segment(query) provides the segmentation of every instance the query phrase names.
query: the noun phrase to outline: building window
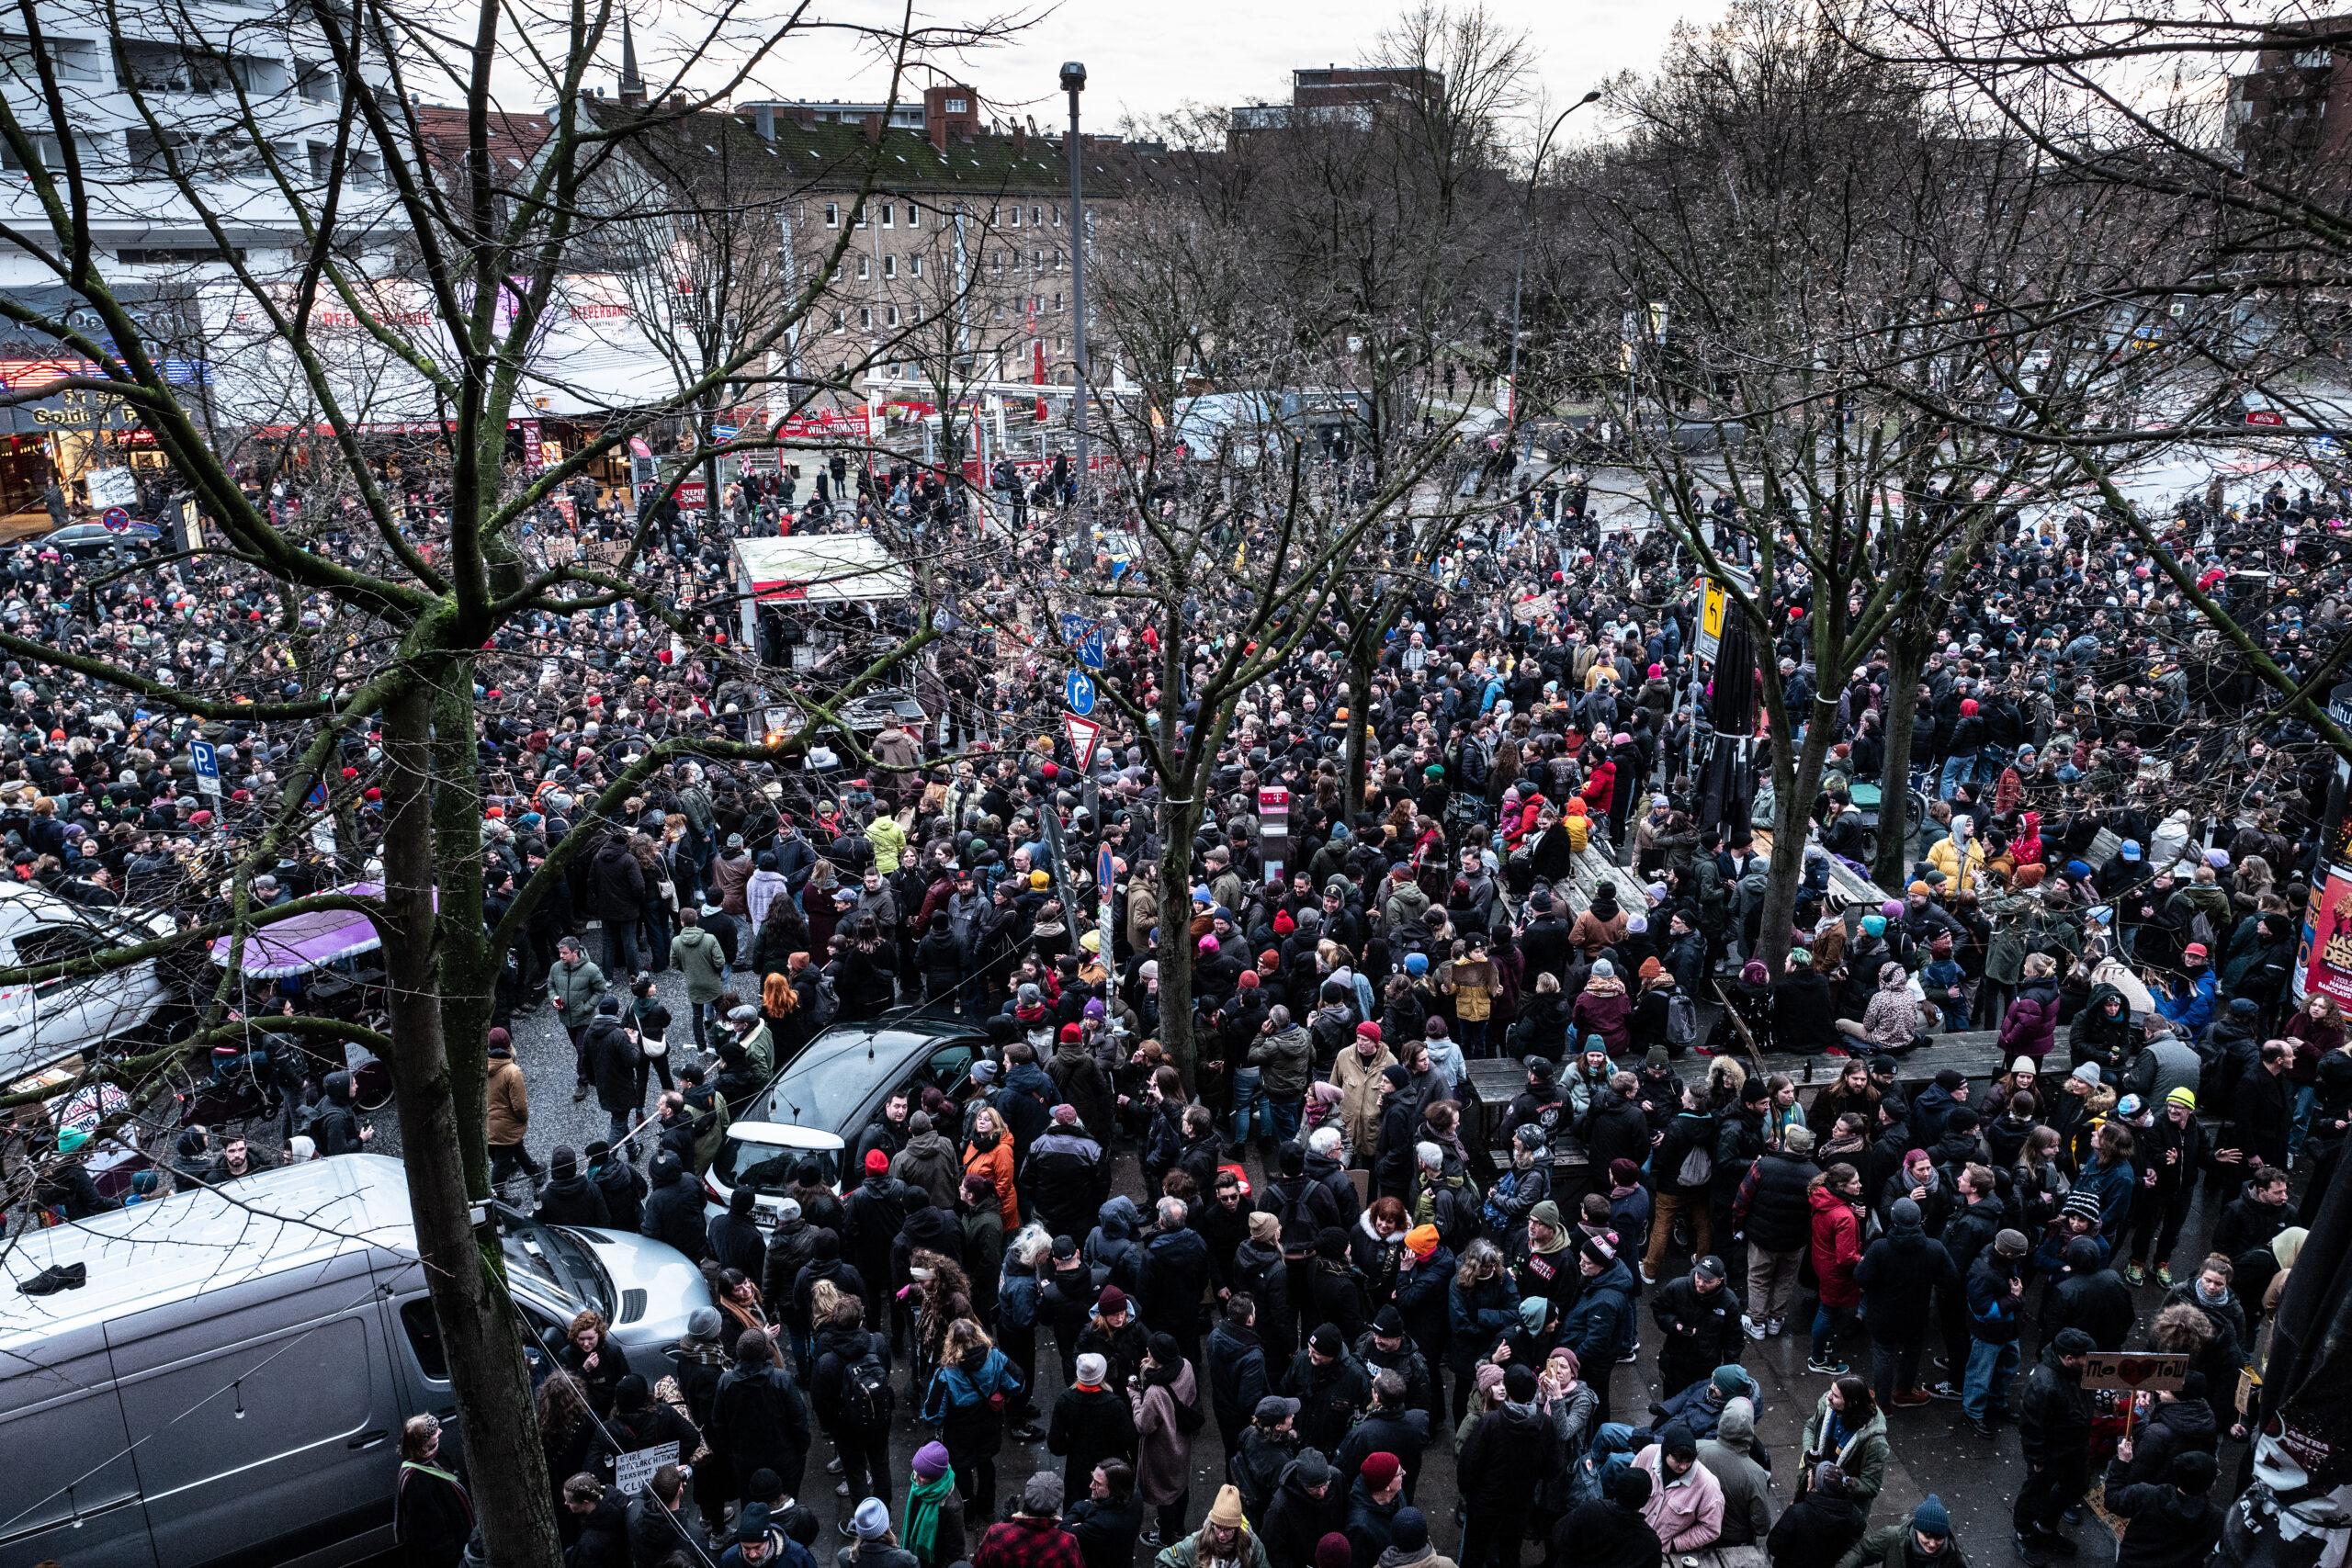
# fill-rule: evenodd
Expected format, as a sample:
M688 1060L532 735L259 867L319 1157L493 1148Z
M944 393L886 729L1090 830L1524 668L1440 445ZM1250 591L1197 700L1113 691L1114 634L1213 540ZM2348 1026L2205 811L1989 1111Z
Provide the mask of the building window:
M1062 222L1062 213L1060 208L1057 207L1051 209L1051 221L1054 226L1060 226Z
M1021 207L1016 203L1010 209L1010 227L1018 229L1021 223Z
M1045 269L1044 256L1045 253L1039 250L1032 250L1032 264L1033 273L1041 274Z
M895 207L893 203L887 202L881 205L881 225L885 230L895 228Z
M906 206L906 226L910 229L921 228L920 208L911 202Z
M866 227L868 220L868 216L862 202L853 211L853 227L863 228Z
M963 114L968 112L968 100L962 98L949 98L944 100L943 105L944 112L950 114Z
M828 202L825 207L825 226L829 229L839 229L841 220L841 210L839 203Z
M910 255L909 264L910 274L913 277L920 278L922 275L922 258L919 255Z
M900 310L896 304L885 306L885 314L886 325L890 328L898 328L900 324Z
M1042 208L1033 204L1031 208L1031 222L1033 227L1041 227L1044 222Z
M993 271L1000 276L1004 272L1004 258L1005 253L1000 249L992 254L991 259Z
M33 133L28 137L38 151L41 164L48 168L61 168L63 163L61 142L55 135ZM14 173L26 173L26 166L14 145L0 141L0 168Z
M873 312L870 307L860 307L859 311L859 323L861 330L871 330L873 323Z
M300 67L298 81L298 90L301 97L307 101L323 104L335 104L341 101L340 75L332 65L312 64Z
M891 254L886 254L882 259L882 276L886 279L892 279L897 276L896 255Z
M62 82L89 82L98 80L96 45L85 41L51 39L43 39L43 47L57 79ZM0 36L0 72L19 82L38 86L40 78L29 36Z
M856 277L860 280L867 280L870 276L869 258L862 254L856 259Z
M1062 293L1057 291L1052 297L1052 310L1057 312L1061 311L1064 308Z
M836 310L833 313L833 330L838 333L846 331L846 321L845 312Z

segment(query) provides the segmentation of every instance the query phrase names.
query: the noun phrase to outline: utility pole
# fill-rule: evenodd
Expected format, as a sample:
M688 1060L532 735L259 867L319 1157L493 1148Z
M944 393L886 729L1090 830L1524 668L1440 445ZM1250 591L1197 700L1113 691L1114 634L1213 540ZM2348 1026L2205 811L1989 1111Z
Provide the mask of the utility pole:
M1072 336L1075 388L1074 407L1074 442L1078 485L1082 495L1091 479L1088 424L1089 377L1084 279L1085 239L1079 99L1087 81L1087 70L1081 62L1067 62L1060 68L1059 78L1070 102L1069 138Z

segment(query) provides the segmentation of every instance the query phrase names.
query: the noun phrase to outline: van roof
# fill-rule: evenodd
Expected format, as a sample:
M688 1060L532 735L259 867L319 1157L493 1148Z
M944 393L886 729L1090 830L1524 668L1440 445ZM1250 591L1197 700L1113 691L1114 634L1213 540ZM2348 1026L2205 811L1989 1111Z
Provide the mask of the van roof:
M10 1284L0 1288L0 1351L38 1344L63 1332L376 1247L413 1258L416 1244L401 1164L387 1156L358 1155L321 1159L239 1179L223 1191L206 1187L53 1228L23 1231L4 1264ZM44 1296L27 1296L14 1287L51 1265L86 1264L87 1284Z

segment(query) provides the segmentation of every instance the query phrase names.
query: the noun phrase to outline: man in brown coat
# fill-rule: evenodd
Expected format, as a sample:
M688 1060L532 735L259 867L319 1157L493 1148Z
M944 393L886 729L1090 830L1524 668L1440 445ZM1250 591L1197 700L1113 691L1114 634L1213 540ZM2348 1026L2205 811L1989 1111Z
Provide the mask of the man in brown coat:
M493 1027L487 1035L486 1122L493 1186L502 1185L518 1168L531 1178L535 1190L544 1179L544 1171L525 1145L529 1114L525 1074L514 1059L508 1031Z

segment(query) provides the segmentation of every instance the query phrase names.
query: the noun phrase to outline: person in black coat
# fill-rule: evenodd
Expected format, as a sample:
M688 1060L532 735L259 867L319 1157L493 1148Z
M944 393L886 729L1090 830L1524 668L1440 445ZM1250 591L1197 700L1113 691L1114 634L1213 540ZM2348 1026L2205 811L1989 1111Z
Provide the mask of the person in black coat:
M1064 1459L1065 1496L1087 1492L1094 1468L1106 1459L1118 1458L1133 1465L1137 1440L1128 1400L1107 1385L1109 1364L1102 1354L1089 1350L1077 1358L1075 1383L1057 1396L1051 1414L1046 1440L1048 1451Z
M1187 1204L1172 1197L1159 1201L1155 1228L1144 1237L1136 1297L1143 1321L1174 1337L1186 1360L1200 1364L1201 1305L1213 1274L1208 1243L1199 1232L1189 1227Z
M1836 1563L1863 1535L1867 1520L1850 1499L1844 1472L1834 1463L1824 1461L1814 1468L1809 1487L1777 1518L1764 1543L1773 1568L1809 1568Z
M1394 1453L1403 1466L1405 1477L1404 1499L1412 1504L1423 1458L1430 1441L1430 1429L1426 1391L1409 1390L1405 1378L1393 1368L1377 1372L1373 1379L1373 1404L1342 1442L1333 1461L1341 1488L1351 1487L1367 1457L1375 1452Z
M1657 1568L1664 1560L1664 1546L1642 1512L1653 1489L1649 1473L1629 1464L1608 1480L1606 1495L1582 1503L1557 1520L1550 1534L1551 1560L1559 1568ZM1791 1567L1836 1562L1836 1555L1819 1558L1789 1559Z
M1611 1074L1607 1090L1595 1096L1577 1130L1587 1150L1589 1168L1604 1171L1616 1158L1629 1159L1639 1165L1648 1160L1651 1151L1651 1126L1635 1096L1635 1079L1629 1071Z
M644 1204L639 1234L670 1245L698 1264L707 1256L707 1228L703 1217L704 1199L699 1185L691 1180L675 1155L666 1150L653 1157L651 1168L651 1191Z
M710 1219L707 1224L708 1260L720 1268L731 1268L756 1280L763 1276L767 1240L752 1218L756 1196L749 1187L738 1187L729 1193L728 1213Z
M626 1151L616 1156L605 1140L590 1141L585 1150L585 1169L589 1179L602 1194L611 1227L637 1233L641 1223L644 1201L650 1190L646 1177Z
M2290 1087L2284 1075L2292 1049L2285 1041L2271 1041L2262 1045L2260 1061L2244 1074L2230 1102L2228 1127L2219 1141L2222 1150L2236 1150L2242 1168L2260 1164L2286 1169L2291 1121Z
M808 1409L790 1374L773 1363L770 1336L760 1329L746 1329L735 1341L735 1364L719 1379L706 1432L712 1450L725 1453L733 1467L738 1496L747 1495L752 1476L760 1470L773 1470L791 1495L798 1495L812 1432Z
M2200 1568L2220 1539L2225 1512L2210 1495L2218 1474L2214 1457L2196 1450L2174 1455L2161 1482L2132 1483L2126 1478L2132 1467L2134 1443L2127 1438L2108 1468L2103 1500L2105 1509L2129 1521L2117 1547L2117 1568Z
M541 1196L534 1216L543 1224L601 1226L615 1224L603 1192L580 1171L577 1156L569 1145L559 1145L549 1156L549 1180Z
M1114 1458L1100 1462L1090 1478L1089 1495L1066 1507L1061 1521L1063 1529L1077 1541L1086 1568L1131 1568L1144 1522L1144 1506L1135 1488L1133 1469L1126 1461Z
M1206 1341L1201 1364L1206 1375L1212 1416L1219 1431L1222 1451L1230 1456L1238 1452L1241 1435L1261 1401L1272 1392L1265 1353L1255 1328L1256 1304L1246 1293L1238 1292L1226 1300L1221 1316Z
M2120 1350L2137 1321L2136 1308L2130 1288L2100 1255L2100 1244L2092 1236L2080 1236L2069 1241L2064 1251L2066 1277L2056 1285L2053 1304L2044 1325L2045 1332L2054 1336L2061 1328L2077 1327L2088 1334L2096 1348L2110 1352Z
M577 1523L580 1534L565 1554L566 1568L632 1568L626 1497L616 1487L607 1487L591 1473L582 1473L567 1478L561 1489L566 1510Z
M1738 1360L1745 1340L1738 1301L1725 1283L1725 1268L1719 1258L1705 1255L1695 1261L1690 1274L1668 1281L1652 1298L1652 1314L1664 1335L1658 1356L1658 1373L1662 1391L1669 1395L1711 1376L1716 1367Z
M1325 1534L1340 1530L1345 1519L1345 1503L1351 1482L1337 1475L1322 1452L1309 1446L1285 1467L1261 1516L1259 1541L1270 1568L1316 1568L1316 1548Z

